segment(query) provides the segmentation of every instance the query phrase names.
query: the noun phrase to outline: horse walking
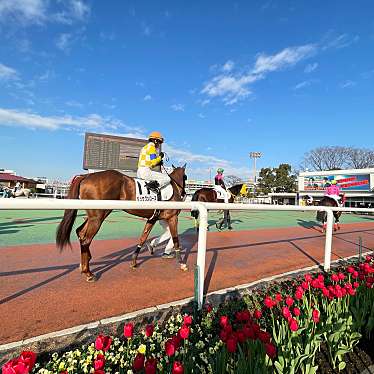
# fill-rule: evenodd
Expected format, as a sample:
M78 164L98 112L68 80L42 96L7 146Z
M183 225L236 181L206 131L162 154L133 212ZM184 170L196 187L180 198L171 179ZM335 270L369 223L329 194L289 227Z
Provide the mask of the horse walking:
M218 199L218 195L214 188L209 188L205 187L207 188L202 188L196 191L192 197L192 201L209 202L216 202L220 203L225 201L222 199ZM225 224L229 230L232 230L231 222L231 218L229 210L224 210L222 219L221 219L216 223L216 227L221 230L223 225ZM230 194L229 203L233 203L236 197L238 197L240 194L244 184L238 184L227 189ZM191 215L195 218L195 226L198 230L198 221L197 221L199 213L198 211L191 211Z
M324 196L321 201L320 200L319 206L333 207L337 207L339 206L336 200L327 196ZM316 220L322 223L322 232L323 234L326 230L327 214L325 211L318 211L316 216ZM340 230L340 224L339 220L342 213L341 211L335 211L333 212L335 220L334 227L334 231L339 230Z
M119 200L136 200L136 188L134 178L125 175L118 171L112 170L108 170L90 174L80 175L75 177L71 184L68 197L70 199ZM180 256L180 248L177 227L180 210L172 209L161 210L159 215L155 217L155 210L124 210L130 214L147 219L142 235L132 257L132 267L136 268L138 254L150 233L156 221L160 219L164 220L168 223L173 240L177 262L182 270L187 270L186 264L183 263ZM91 209L86 211L87 215L84 222L75 230L80 243L81 255L81 273L85 275L87 281L95 281L96 278L90 269L89 263L91 259L90 245L93 239L99 230L104 220L108 217L112 210L99 210ZM58 227L56 235L56 242L61 251L65 246L70 245L70 235L78 211L69 209L64 211L64 216ZM185 194L185 182L186 178L185 165L181 167L177 167L169 174L173 191L170 201L183 201Z

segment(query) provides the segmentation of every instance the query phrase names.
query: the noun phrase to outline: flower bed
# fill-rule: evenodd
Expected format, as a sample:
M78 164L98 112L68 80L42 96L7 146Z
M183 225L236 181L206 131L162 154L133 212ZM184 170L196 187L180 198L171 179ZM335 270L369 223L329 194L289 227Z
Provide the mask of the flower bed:
M46 360L38 360L33 352L22 352L20 356L6 363L2 369L2 374L38 373L42 374L53 373L143 373L150 374L158 372L175 374L188 373L316 373L322 350L326 355L332 368L337 371L345 369L347 353L352 352L362 337L369 339L374 328L374 259L368 256L364 262L348 264L328 274L306 274L303 278L269 285L268 289L257 292L238 300L225 303L217 309L207 305L203 312L193 316L180 314L170 317L163 325L150 324L135 333L133 323L125 324L122 338L99 335L93 343L68 352L54 353Z

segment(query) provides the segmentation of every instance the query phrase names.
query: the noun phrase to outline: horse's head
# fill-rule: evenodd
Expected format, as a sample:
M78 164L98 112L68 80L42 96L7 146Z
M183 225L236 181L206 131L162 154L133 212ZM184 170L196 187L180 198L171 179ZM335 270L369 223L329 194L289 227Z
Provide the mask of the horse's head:
M186 194L185 188L187 177L185 173L186 166L186 162L184 165L179 167L176 167L172 164L173 170L170 174L171 178L180 190L181 195L182 199Z
M240 194L243 187L244 183L240 183L242 184L239 184L232 186L229 188L227 189L235 196L236 196Z

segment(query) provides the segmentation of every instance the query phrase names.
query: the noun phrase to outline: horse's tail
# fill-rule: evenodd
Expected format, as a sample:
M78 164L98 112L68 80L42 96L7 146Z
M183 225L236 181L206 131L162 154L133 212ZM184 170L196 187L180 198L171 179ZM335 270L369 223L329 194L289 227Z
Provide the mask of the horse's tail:
M197 210L191 210L191 216L196 219L198 219L199 215L199 211ZM198 201L199 197L198 191L196 191L193 195L191 201Z
M56 241L57 247L61 250L67 245L71 246L70 239L70 234L72 230L73 225L77 215L77 209L66 209L62 220L59 225L57 229L56 236ZM71 183L68 195L68 199L75 199L79 198L79 194L80 184L85 177L85 175L75 176Z

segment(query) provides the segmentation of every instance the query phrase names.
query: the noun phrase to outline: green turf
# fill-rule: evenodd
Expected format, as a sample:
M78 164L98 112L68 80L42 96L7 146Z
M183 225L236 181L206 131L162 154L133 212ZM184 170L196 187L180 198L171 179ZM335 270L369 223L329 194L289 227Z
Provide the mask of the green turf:
M62 216L62 211L9 211L0 210L0 246L18 245L36 243L49 243L54 242L56 228ZM309 227L315 224L315 213L309 212L290 212L249 211L245 212L231 212L233 226L235 230L246 230L266 228L277 228L286 227L305 226ZM115 211L107 218L97 236L98 239L116 239L126 237L138 237L141 233L144 224L143 220L127 214L123 212ZM194 233L193 222L189 213L183 211L180 216L179 227L179 234ZM360 216L352 214L344 214L341 220L342 223L365 222L369 220L374 220L373 216ZM209 213L209 223L211 226L211 231L216 231L214 224L218 217L217 211ZM161 227L157 223L151 234L154 235L161 233ZM84 216L84 212L80 212L76 222L76 226L82 222ZM75 240L75 233L73 232L72 239Z

